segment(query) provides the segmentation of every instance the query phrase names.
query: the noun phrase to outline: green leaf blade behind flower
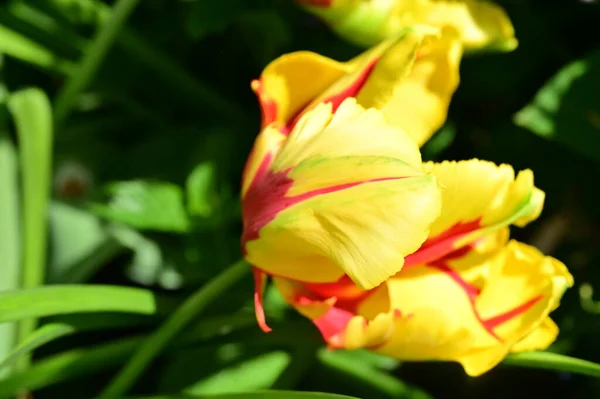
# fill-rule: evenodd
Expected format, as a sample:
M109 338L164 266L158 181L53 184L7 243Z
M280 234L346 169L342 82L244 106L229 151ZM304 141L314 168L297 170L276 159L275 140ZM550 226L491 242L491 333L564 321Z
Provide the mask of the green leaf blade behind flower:
M542 369L579 374L600 378L600 364L564 355L549 352L539 351L533 351L509 355L503 362L505 364L517 366Z
M531 103L525 107L514 116L514 122L518 125L525 128L542 137L557 142L586 157L600 161L600 98L597 94L600 90L600 51L596 50L584 58L576 61L566 66L550 79L538 92Z

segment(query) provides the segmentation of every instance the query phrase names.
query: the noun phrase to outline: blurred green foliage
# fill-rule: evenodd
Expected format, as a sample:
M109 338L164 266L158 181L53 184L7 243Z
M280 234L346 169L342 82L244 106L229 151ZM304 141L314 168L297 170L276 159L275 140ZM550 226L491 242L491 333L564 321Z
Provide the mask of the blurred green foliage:
M0 398L9 398L24 390L32 390L36 399L91 398L100 392L152 331L192 292L239 258L240 212L238 200L241 170L259 127L259 108L249 85L271 59L289 51L310 50L344 61L362 51L336 38L324 25L298 8L291 0L118 0L6 0L0 6L0 286L0 322L0 330ZM600 169L600 39L596 33L600 4L573 1L499 0L513 20L520 45L513 53L469 55L461 65L461 84L452 103L448 122L422 150L425 159L466 159L475 157L534 169L537 185L547 193L546 207L539 222L513 234L566 262L576 279L576 287L568 292L555 316L562 333L551 351L600 362L600 317L592 288L600 283L600 209L598 205ZM330 352L320 348L314 328L287 308L275 290L267 290L265 307L275 331L265 336L257 329L252 312L251 276L247 276L165 347L130 393L161 398L181 398L263 389L323 391L365 398L531 398L531 393L548 398L600 396L599 380L565 373L500 366L479 379L471 379L454 363L400 363L364 352ZM336 399L344 396L313 393L265 392L252 395L201 396L219 398ZM39 326L13 322L31 316L40 317ZM90 286L86 283L130 286L126 288ZM12 290L44 284L49 286L25 291Z

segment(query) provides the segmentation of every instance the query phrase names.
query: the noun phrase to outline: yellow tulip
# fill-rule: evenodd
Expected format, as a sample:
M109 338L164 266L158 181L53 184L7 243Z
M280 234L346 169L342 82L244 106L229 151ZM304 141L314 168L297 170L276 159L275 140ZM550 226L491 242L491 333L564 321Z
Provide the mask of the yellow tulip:
M252 82L252 87L258 96L261 107L263 127L271 124L284 134L289 133L303 114L322 103L330 103L334 111L346 98L353 97L365 108L375 107L380 109L388 120L405 131L421 146L445 121L450 100L459 82L459 65L462 54L462 47L456 35L451 31L442 31L430 27L418 26L406 30L397 37L383 42L348 62L339 62L312 52L301 51L283 55L269 64L258 79Z
M417 251L406 257L402 270L371 291L362 289L345 275L334 283L310 283L277 276L274 281L282 296L301 313L313 321L331 348L365 348L403 360L443 360L460 362L470 376L480 375L496 365L510 352L547 348L556 338L559 330L547 315L557 307L563 291L574 283L563 263L544 255L534 248L515 241L508 242L508 224L522 226L539 216L545 195L534 186L531 170L523 171L516 176L510 166L473 160L461 162L427 163L423 169L435 175L442 189L442 212L432 226L428 238Z
M517 47L518 43L510 20L502 8L494 3L480 0L374 0L370 1L358 0L295 0L304 8L322 19L341 37L357 45L367 47L372 46L396 34L402 29L415 24L424 24L442 28L450 28L457 31L465 48L469 50L486 48L502 51L510 51Z
M418 147L403 131L387 122L383 113L373 108L366 110L353 99L345 99L333 113L332 103L320 104L302 116L289 133L284 135L274 124L267 125L257 138L243 175L242 194L243 227L242 246L246 259L254 268L257 286L256 299L257 316L263 329L267 330L260 303L260 293L265 274L311 283L333 283L346 275L364 290L372 289L400 270L406 256L418 249L428 236L430 226L439 215L441 198L440 189L433 174L424 170Z

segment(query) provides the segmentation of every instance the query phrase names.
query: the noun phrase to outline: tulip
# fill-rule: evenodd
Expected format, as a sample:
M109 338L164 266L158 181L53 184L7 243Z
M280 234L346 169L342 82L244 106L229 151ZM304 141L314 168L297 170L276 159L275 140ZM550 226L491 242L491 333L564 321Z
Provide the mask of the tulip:
M331 103L321 103L302 116L289 133L284 134L273 124L267 125L257 138L243 175L242 196L243 230L242 249L247 260L253 266L256 280L255 304L259 323L265 331L269 330L262 313L261 294L265 274L310 283L334 283L345 275L363 290L373 289L401 269L406 256L416 251L428 237L429 228L440 212L440 189L433 174L424 170L418 147L403 131L388 122L380 110L362 108L355 99L348 98L334 111Z
M450 100L459 82L459 65L462 53L462 47L458 38L452 31L419 26L405 30L396 37L385 41L348 62L339 62L312 52L301 51L283 55L269 64L258 79L252 82L252 87L258 96L262 113L262 126L273 125L284 135L288 134L305 113L321 103L331 103L334 111L346 98L354 97L359 104L366 108L375 107L380 109L391 123L408 133L420 146L445 122Z
M456 30L467 50L483 49L505 51L510 51L516 48L518 43L514 35L514 29L509 18L501 7L490 2L475 0L384 0L374 1L352 0L296 0L303 8L319 17L341 37L359 46L370 47L395 34L405 27L417 24L424 24L442 28L444 27Z
M412 254L407 256L402 269L378 287L367 291L345 276L334 283L312 283L279 277L273 280L284 299L315 324L330 347L351 349L364 348L403 360L438 360L459 362L470 376L480 375L498 364L508 353L546 348L556 339L558 328L547 315L558 306L563 291L574 283L565 266L557 260L543 255L533 247L514 241L508 241L508 224L523 226L538 217L543 206L544 194L533 185L533 175L528 169L515 176L512 167L476 160L459 162L427 163L423 169L435 175L442 189L442 213L431 226L428 239Z

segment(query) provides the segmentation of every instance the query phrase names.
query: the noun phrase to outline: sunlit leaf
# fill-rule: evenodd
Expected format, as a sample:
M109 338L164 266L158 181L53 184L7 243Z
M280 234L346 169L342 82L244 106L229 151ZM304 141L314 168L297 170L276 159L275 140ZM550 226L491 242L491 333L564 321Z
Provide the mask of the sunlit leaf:
M74 67L72 63L59 57L59 56L25 36L4 26L0 25L0 52L28 63L44 68L66 74L70 73Z
M326 393L316 392L309 392L287 391L274 390L270 391L264 391L250 392L231 394L207 395L197 396L183 396L179 395L173 396L129 397L126 399L193 399L197 398L208 399L360 399L356 397Z
M179 232L185 232L189 226L189 221L184 207L182 190L177 186L169 183L136 181L114 183L108 186L107 191L112 196L108 204L92 204L91 209L98 214L113 221L120 222L135 228L151 230Z
M152 292L144 289L114 286L88 285L55 285L0 293L0 323L34 317L39 317L60 314L91 312L119 312L145 314L153 314L156 310L155 298Z
M214 205L216 187L215 186L215 169L213 164L209 163L202 163L195 168L189 176L186 183L187 201L188 210L191 215L204 217L208 217L212 214Z
M0 157L0 221L0 254L2 254L2 260L0 284L0 292L17 289L19 285L20 269L21 265L20 260L20 228L19 224L18 171L16 149L8 136L6 120L6 111L3 107L0 111ZM0 325L0 358L6 357L16 342L16 329L14 324Z

